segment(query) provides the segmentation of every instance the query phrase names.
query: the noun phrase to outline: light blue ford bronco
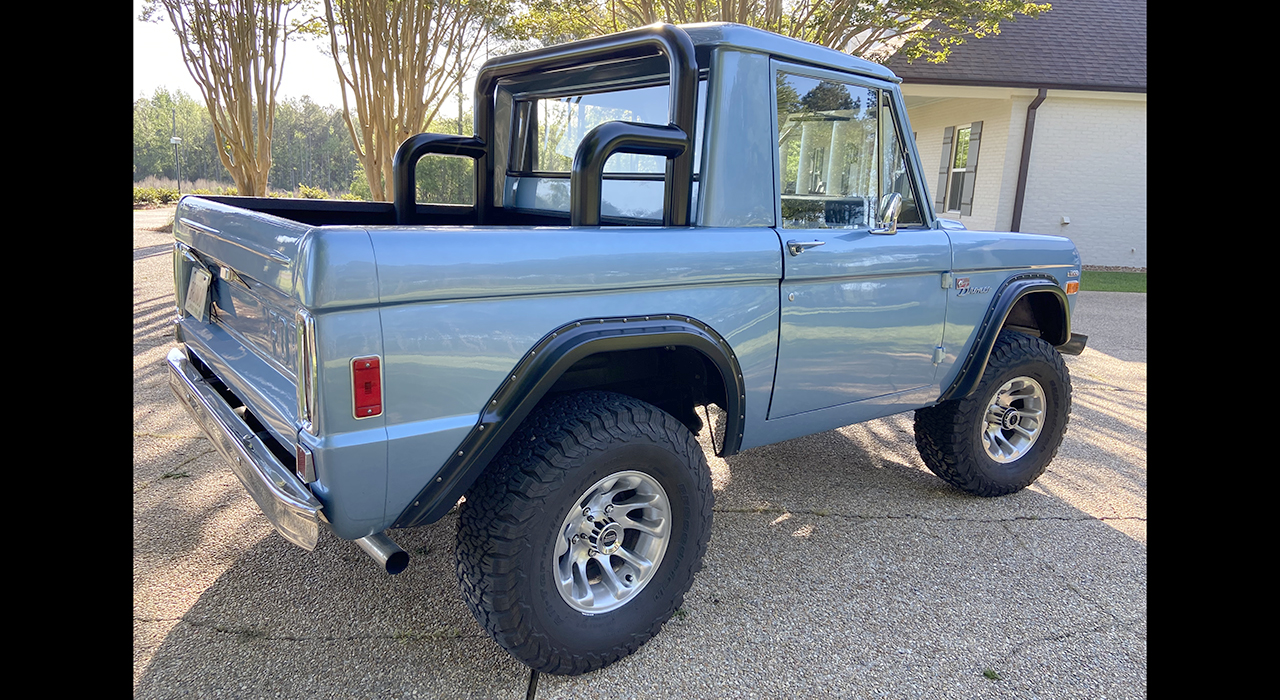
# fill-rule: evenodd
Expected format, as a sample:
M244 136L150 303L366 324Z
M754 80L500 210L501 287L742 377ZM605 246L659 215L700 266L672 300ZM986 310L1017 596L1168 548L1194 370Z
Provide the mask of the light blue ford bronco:
M168 356L171 387L283 537L310 550L322 524L397 574L409 559L386 532L433 523L458 508L456 571L464 600L498 645L537 671L574 675L601 668L638 649L674 613L700 567L711 530L713 494L707 461L694 435L705 429L719 456L911 410L923 463L946 482L978 496L1001 496L1028 487L1045 469L1063 440L1072 396L1062 353L1081 353L1086 339L1069 329L1081 262L1072 241L1058 236L969 231L934 214L896 77L882 66L800 41L733 24L661 25L489 60L476 78L474 136L410 135L395 155L393 203L194 196L181 199L175 224L176 346ZM460 157L473 169L472 205L420 202L417 165L426 155Z

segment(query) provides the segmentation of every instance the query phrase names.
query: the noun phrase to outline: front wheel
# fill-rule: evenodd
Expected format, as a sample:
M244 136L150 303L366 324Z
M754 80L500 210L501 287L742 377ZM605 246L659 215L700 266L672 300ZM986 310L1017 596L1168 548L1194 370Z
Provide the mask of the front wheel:
M468 493L459 518L457 569L462 595L476 618L498 644L529 667L548 673L575 675L599 669L639 649L677 609L700 567L710 533L713 499L709 469L698 442L680 422L652 405L620 394L592 391L555 397L533 411Z
M1002 331L997 339L981 381L969 396L915 411L915 436L918 450L927 467L943 480L969 493L982 496L999 496L1019 491L1037 480L1053 459L1063 439L1071 407L1070 375L1060 354L1045 340L1013 331Z

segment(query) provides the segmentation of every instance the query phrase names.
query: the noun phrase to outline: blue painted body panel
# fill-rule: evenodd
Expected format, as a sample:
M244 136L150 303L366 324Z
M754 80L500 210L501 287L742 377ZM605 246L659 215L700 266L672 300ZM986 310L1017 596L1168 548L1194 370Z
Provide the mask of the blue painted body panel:
M702 163L708 164L701 171L699 195L694 204L698 222L709 227L775 226L774 188L771 175L775 167L773 149L743 148L741 144L769 144L774 137L774 110L772 105L770 61L767 55L733 50L719 50L714 55L711 70L715 77L709 84L707 112L713 116L728 115L716 119L714 129L704 129Z
M712 46L694 227L450 226L310 225L188 195L177 208L175 267L176 299L181 310L192 266L203 265L215 273L210 322L183 317L181 336L289 452L300 442L313 453L317 480L309 485L335 534L348 540L379 532L394 523L478 423L487 402L521 359L551 330L582 319L677 314L703 322L726 340L741 369L746 399L741 450L928 405L952 382L995 295L944 289L943 273L968 277L972 287L997 287L1012 275L1041 271L1063 286L1081 261L1071 241L1058 237L945 229L937 224L927 196L918 200L925 225L882 237L860 230L776 230L778 209L773 57L851 72L892 92L899 124L909 130L894 76L881 66L780 37L761 40L758 31L726 25L694 25L688 31L697 43ZM299 430L298 311L314 318L317 399L309 432ZM381 357L384 412L364 419L353 416L351 359L371 355ZM782 246L787 239L822 240L826 244L791 257ZM911 147L908 160L921 192L918 156Z
M552 329L576 320L613 316L658 314L676 309L709 325L728 340L740 362L747 392L747 425L762 423L772 381L777 334L777 278L759 282L590 293L536 295L426 304L397 305L383 308L383 331L386 339L385 390L388 423L405 428L389 445L391 469L387 495L387 509L398 514L436 473L480 415L485 403L524 354Z
M930 385L934 377L933 351L942 341L947 302L940 275L950 268L951 254L946 233L926 229L908 230L889 236L837 229L815 230L784 230L786 238L825 241L824 245L786 259L786 275L781 292L782 323L776 385L769 415L776 418L901 392Z
M1029 273L1042 274L1051 278L1065 290L1070 270L1080 271L1080 255L1070 239L1058 236L1022 233L967 231L947 231L951 240L954 277L969 277L970 289L990 287L993 292L1012 276ZM946 350L944 358L938 369L938 385L945 389L957 376L961 368L959 360L966 356L976 340L978 327L993 299L993 293L958 295L958 291L953 289L948 291L947 319L944 343ZM1076 295L1069 295L1070 310L1074 311Z
M512 229L456 228L368 229L377 252L380 304L391 304L458 299L692 285L721 285L781 277L781 249L775 232L758 229L664 229L660 227L604 227L597 229L575 229L564 227L533 227Z

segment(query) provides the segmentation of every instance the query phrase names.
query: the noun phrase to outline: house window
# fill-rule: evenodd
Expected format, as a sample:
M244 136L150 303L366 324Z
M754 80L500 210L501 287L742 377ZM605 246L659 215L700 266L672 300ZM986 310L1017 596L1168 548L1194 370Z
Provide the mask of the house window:
M971 126L957 129L954 141L950 188L947 203L947 210L959 212L961 207L961 199L966 179L971 178L975 175L968 170L968 159L971 131Z
M941 167L939 173L938 187L935 198L935 206L948 212L968 216L972 214L973 195L975 190L979 147L981 138L982 122L975 122L965 126L947 127L944 132Z

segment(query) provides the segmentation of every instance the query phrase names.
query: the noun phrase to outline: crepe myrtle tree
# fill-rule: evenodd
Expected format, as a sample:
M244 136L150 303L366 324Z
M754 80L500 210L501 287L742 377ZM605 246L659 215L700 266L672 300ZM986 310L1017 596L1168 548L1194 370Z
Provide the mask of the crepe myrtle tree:
M166 16L179 40L182 58L189 73L198 86L212 121L219 158L234 181L238 192L244 195L265 196L272 157L271 143L277 92L280 85L288 38L295 29L289 23L289 14L303 5L303 0L147 0L141 20L163 22Z
M327 35L328 49L343 90L343 113L355 151L362 165L372 200L392 201L393 155L407 137L426 131L439 112L447 96L459 86L465 74L481 56L493 26L507 18L507 0L323 0L323 20L317 32Z

